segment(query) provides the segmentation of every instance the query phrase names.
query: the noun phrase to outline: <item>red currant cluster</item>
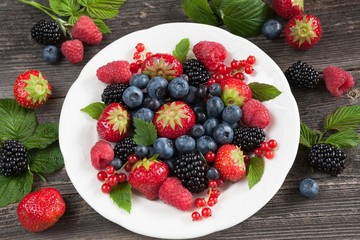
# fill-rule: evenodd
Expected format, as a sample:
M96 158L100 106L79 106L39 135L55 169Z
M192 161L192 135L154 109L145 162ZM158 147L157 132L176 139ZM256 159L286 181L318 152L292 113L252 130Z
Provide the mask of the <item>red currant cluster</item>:
M130 71L133 73L137 73L141 67L142 64L144 59L145 59L151 55L153 54L150 52L146 52L145 54L145 47L143 43L138 43L135 47L136 50L133 55L133 59L136 61L130 64Z
M254 150L254 153L255 155L260 157L265 156L265 158L270 159L272 159L275 155L275 150L277 149L278 145L276 140L272 139L267 142L262 142L260 147Z

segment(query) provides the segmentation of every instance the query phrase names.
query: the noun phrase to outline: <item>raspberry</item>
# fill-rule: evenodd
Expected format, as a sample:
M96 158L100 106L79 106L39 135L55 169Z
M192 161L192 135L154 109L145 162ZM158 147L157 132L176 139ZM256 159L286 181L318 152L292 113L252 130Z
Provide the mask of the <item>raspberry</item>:
M62 43L61 49L62 53L67 60L71 63L74 64L79 63L83 60L84 48L82 43L80 40L74 39L76 40L68 40Z
M327 88L332 95L338 97L343 95L348 92L348 90L354 86L354 80L352 75L348 72L341 68L334 66L329 66L324 69L323 73L323 77Z
M182 186L181 182L178 178L174 177L168 177L162 184L160 187L159 192L159 196L160 200L167 204L171 205L180 210L184 211L189 210L192 206L192 196L191 192L184 187Z
M252 100L247 101L243 107L242 108L242 116L241 120L244 125L248 127L255 127L264 128L270 124L271 118L269 110L259 101L255 99L250 99Z
M101 42L102 38L102 34L91 18L87 16L83 15L77 21L74 25L71 30L71 34L74 39L78 39L81 41L90 45L97 45Z
M130 79L132 75L132 73L130 70L130 63L127 61L121 60L116 61L110 62L103 66L98 69L96 74L99 80L105 83L112 84L118 83L129 84Z
M218 66L223 63L227 56L227 51L225 47L219 43L210 41L200 41L200 42L195 45L194 44L193 51L197 59L204 64L206 68L210 71L215 71Z
M27 170L29 162L29 158L27 152L25 148L21 143L14 140L6 140L0 150L0 173L5 176L15 176L20 174Z
M95 168L99 170L103 169L108 165L109 165L111 161L114 157L114 151L109 143L103 140L99 140L91 149L90 154L91 158L91 162L94 168Z

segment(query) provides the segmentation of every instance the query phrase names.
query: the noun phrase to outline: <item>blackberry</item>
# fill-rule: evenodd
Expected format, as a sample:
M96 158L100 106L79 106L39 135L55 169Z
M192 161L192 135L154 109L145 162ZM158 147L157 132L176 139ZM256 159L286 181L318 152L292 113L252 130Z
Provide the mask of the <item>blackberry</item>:
M305 62L299 61L295 63L285 71L285 75L288 81L294 84L299 87L304 88L312 88L318 84L319 80L319 73L310 65Z
M174 172L175 176L179 178L184 186L192 193L198 193L204 191L208 186L208 180L206 176L207 170L207 166L205 161L199 153L188 153L182 154L177 156L174 161Z
M125 137L121 142L117 142L114 147L114 158L119 158L123 163L127 162L127 157L130 155L135 153L136 144L133 140L132 137Z
M107 86L106 87L103 92L101 96L101 100L106 104L109 104L115 102L122 103L120 104L124 105L124 103L122 99L123 92L129 87L129 85L119 83L121 84L111 84Z
M6 141L5 141L0 151L0 173L5 176L14 176L18 175L22 173L27 169L29 161L29 158L27 152L25 148L20 142L13 140L8 140Z
M55 45L62 42L64 40L64 36L60 27L56 22L40 20L33 27L31 31L31 35L33 39L37 42L41 44L51 45Z
M187 75L188 77L189 85L191 85L197 87L200 85L205 85L210 78L211 76L205 67L202 63L195 59L188 59L190 60L186 60L183 64L183 73Z
M339 174L344 170L345 166L345 164L346 154L340 150L340 149L333 145L329 144L325 144L321 143L323 144L315 144L311 149L308 158L308 160L310 164L314 169L319 170L323 172L327 172L335 176Z
M234 144L241 148L244 152L251 152L255 149L258 148L265 139L266 135L262 128L256 127L237 127L234 129L234 133L233 144Z

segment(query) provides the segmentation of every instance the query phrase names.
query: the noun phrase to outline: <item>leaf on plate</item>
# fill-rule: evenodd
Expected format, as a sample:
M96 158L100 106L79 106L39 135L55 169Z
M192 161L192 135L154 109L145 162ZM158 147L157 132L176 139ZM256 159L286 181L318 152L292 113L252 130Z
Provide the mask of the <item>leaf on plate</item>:
M258 183L261 179L263 175L264 171L264 165L265 167L264 159L260 157L256 156L254 157L252 157L249 163L247 175L249 189L250 189Z
M309 128L305 123L301 122L300 127L300 144L310 148L314 145L318 143L319 139L319 135L317 131L314 131Z
M324 127L325 131L332 130L342 131L343 130L350 129L355 130L360 124L360 106L358 105L353 105L351 106L346 106L340 107L335 111L327 116L325 119L324 123Z
M54 122L47 122L49 123L44 123L38 124L34 132L27 140L23 142L23 144L29 151L29 149L38 148L42 149L47 147L49 145L54 142L58 139L58 123Z
M181 4L184 11L187 16L191 19L196 22L213 25L217 25L217 20L212 10L209 5L208 1L206 0L195 0L197 1L191 0L181 0Z
M49 3L50 7L53 11L55 13L60 16L70 16L74 15L80 8L80 4L76 1L78 0L49 0Z
M334 145L341 149L342 148L352 148L357 146L360 142L360 137L355 130L347 129L333 134L327 137L323 142L326 143Z
M80 110L86 113L92 118L96 120L98 120L102 112L103 112L107 105L105 103L99 102L94 102L83 108Z
M124 4L126 0L78 0L79 4L80 4L85 7L85 14L88 15L93 18L100 19L109 19L114 17L118 15L119 11L119 8Z
M180 41L176 46L174 51L173 52L173 56L175 56L181 63L185 61L187 59L187 55L190 49L190 42L188 38L185 38L181 40Z
M110 193L110 197L114 202L117 206L123 209L127 212L130 213L132 204L131 201L131 187L129 183L127 182L124 183L116 185L118 186L113 187L111 192Z
M64 162L62 154L60 150L58 141L56 141L44 149L33 149L29 151L30 162L29 166L31 171L40 173L44 174L51 173L58 170L62 169L64 166Z
M254 82L248 84L251 90L253 98L254 98L262 102L265 101L267 101L275 98L282 93L274 86L269 84Z
M149 146L155 143L155 141L157 138L157 131L155 126L152 122L148 122L142 119L138 118L134 118L135 133L133 138L134 142L138 145L142 145Z

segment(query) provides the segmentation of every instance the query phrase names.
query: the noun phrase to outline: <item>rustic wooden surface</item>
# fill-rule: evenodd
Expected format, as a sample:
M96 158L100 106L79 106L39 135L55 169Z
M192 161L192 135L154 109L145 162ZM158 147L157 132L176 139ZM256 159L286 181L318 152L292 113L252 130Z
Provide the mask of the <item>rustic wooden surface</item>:
M229 229L206 236L200 239L318 239L322 238L337 239L360 239L360 168L359 147L348 151L348 167L339 177L331 177L325 174L312 173L306 161L307 149L300 147L295 162L282 187L270 202L258 212L247 220ZM36 111L39 121L58 121L62 104L68 90L85 64L99 51L113 41L131 32L163 23L174 22L186 22L190 20L184 15L178 0L128 0L116 18L106 21L113 32L105 37L99 46L86 48L84 60L81 64L72 65L64 60L55 65L49 65L41 60L41 46L33 42L30 36L30 29L39 19L48 19L45 15L35 9L12 0L1 0L0 8L0 98L13 98L12 90L13 82L18 74L29 69L39 69L51 82L54 94L48 104ZM285 71L294 61L301 60L309 62L319 71L331 64L348 69L357 80L356 89L360 88L360 5L359 1L333 0L305 0L306 13L317 15L321 19L323 27L323 38L317 46L308 51L295 51L286 45L283 38L275 41L270 41L261 36L249 39L265 51ZM92 209L92 208L77 194L64 169L48 177L47 183L36 180L35 187L48 185L58 188L63 194L68 207L66 213L54 227L42 233L32 234L23 229L17 220L16 211L17 203L0 209L0 239L142 239L146 238L129 231L105 219ZM359 98L337 97L330 96L322 82L319 87L313 90L305 90L293 88L293 93L298 103L301 119L311 127L315 128L320 127L324 116L339 106L360 103ZM299 181L309 176L320 182L321 192L317 198L309 200L300 196L298 190Z

